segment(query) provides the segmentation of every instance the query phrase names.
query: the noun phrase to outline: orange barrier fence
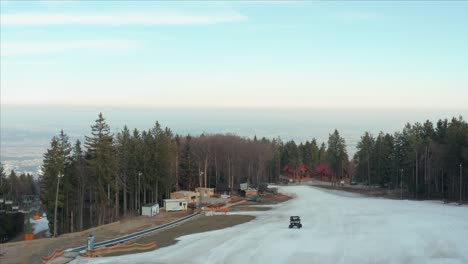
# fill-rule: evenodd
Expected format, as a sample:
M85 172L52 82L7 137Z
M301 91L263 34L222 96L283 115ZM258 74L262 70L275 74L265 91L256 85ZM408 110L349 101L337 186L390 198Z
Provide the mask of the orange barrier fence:
M62 248L61 248L54 250L54 251L50 256L44 257L41 258L42 261L40 262L43 264L45 264L54 259L63 255L64 251L64 249Z
M229 208L225 207L227 208L205 208L205 211L211 211L218 212L222 212L226 213L229 212Z
M98 248L91 252L88 252L83 255L86 257L95 257L101 255L109 254L119 252L123 252L137 250L151 250L156 248L156 243L152 242L153 243L144 244L140 244L136 243L127 245L121 244L108 247L104 247Z
M225 203L216 203L218 204L214 204L207 206L210 208L219 208L225 206Z
M24 236L24 240L34 240L34 234L30 233L25 233Z

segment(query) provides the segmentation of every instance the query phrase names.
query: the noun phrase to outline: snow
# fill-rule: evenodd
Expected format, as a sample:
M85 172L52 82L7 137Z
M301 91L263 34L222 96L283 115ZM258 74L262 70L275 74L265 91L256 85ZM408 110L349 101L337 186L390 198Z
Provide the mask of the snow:
M30 222L33 228L33 233L36 234L41 233L39 232L45 231L49 229L47 217L44 215L42 215L44 216L37 220L35 220L32 218L31 217Z
M415 264L425 263L430 264L468 264L468 207L448 206L432 202L394 200L357 196L349 197L309 186L291 186L278 188L280 192L295 193L297 197L281 204L268 211L256 212L242 212L242 214L255 214L258 218L250 222L225 229L190 235L181 237L179 242L174 245L151 252L115 257L88 259L80 257L71 263L246 263L375 263L392 264L396 263ZM290 215L300 215L303 229L288 229Z

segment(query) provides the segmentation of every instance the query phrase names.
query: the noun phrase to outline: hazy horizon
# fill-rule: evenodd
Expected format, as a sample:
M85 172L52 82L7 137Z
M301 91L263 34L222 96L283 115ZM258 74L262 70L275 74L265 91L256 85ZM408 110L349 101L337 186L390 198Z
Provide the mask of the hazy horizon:
M122 129L125 124L131 129L148 130L157 121L163 126L167 126L175 133L184 135L188 134L197 135L204 133L231 133L250 138L256 137L265 137L270 139L279 137L284 141L294 140L298 143L316 138L319 144L323 142L327 143L328 136L336 128L346 140L348 153L352 156L355 151L355 145L366 130L376 135L381 131L392 134L402 129L405 123L423 122L427 119L435 123L438 119L442 119L468 115L468 111L439 111L417 110L409 112L405 110L362 110L296 109L249 109L171 108L88 107L39 106L23 106L1 105L1 128L0 132L1 142L0 161L6 165L7 170L14 169L18 171L32 172L37 176L37 171L42 162L42 155L49 146L51 138L59 133L62 128L69 136L72 143L77 139L83 142L84 136L90 134L90 127L94 122L99 112L103 113L114 134Z
M62 129L74 140L83 138L99 112L103 112L115 134L125 123L131 128L148 129L157 121L179 134L232 133L247 137L280 137L285 141L293 139L300 143L315 137L322 143L336 127L348 142L348 152L352 155L357 141L364 131L393 133L407 122L420 122L468 115L468 34L464 34L468 20L468 2L408 2L260 1L210 2L102 1L0 1L0 45L1 161L35 172L52 137Z

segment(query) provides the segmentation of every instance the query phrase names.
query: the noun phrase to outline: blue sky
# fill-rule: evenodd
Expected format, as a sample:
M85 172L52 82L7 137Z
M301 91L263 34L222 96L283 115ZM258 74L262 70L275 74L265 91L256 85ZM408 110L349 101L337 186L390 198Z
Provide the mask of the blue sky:
M168 2L146 1L134 2L114 1L79 2L67 1L1 1L1 104L142 106L147 107L259 107L292 108L299 107L345 109L369 108L388 109L416 108L421 109L468 109L468 2L422 1L370 2Z

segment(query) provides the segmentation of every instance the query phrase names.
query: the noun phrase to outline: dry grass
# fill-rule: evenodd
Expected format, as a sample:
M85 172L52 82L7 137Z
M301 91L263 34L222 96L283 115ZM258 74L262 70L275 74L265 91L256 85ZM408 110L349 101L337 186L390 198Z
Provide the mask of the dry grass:
M217 215L215 216L201 216L177 226L169 229L165 230L133 240L129 243L139 243L143 244L155 242L158 248L166 247L177 243L176 238L186 235L221 229L234 226L240 224L253 220L256 217L244 215ZM105 256L114 256L131 254L143 251L130 251L128 252L123 252L111 254Z

